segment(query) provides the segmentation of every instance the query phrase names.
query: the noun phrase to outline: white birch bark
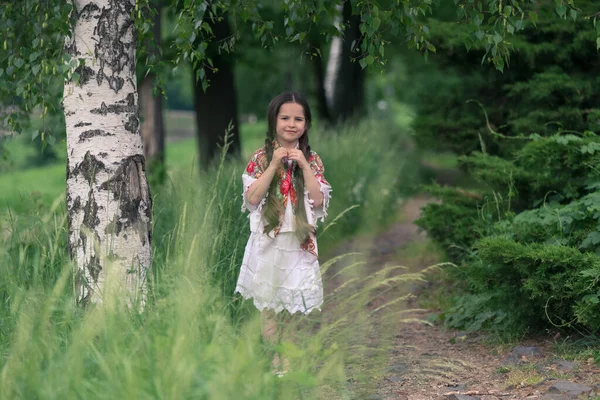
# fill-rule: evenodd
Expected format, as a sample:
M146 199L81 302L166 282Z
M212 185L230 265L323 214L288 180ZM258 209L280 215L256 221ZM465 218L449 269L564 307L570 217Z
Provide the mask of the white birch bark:
M75 60L84 60L75 70L80 80L69 80L65 83L63 104L66 122L68 161L67 168L67 202L70 252L77 269L75 281L79 303L101 302L106 289L105 284L109 276L128 290L129 301L140 301L142 306L145 299L146 272L151 262L151 201L145 173L142 140L139 132L138 101L136 82L136 36L132 16L136 0L74 0L77 16L73 32L66 45L66 52Z
M330 46L330 51L327 63L324 83L325 93L328 109L332 112L335 105L335 93L339 78L339 72L341 67L343 38L336 36L332 40ZM334 25L339 31L343 6L338 4L337 8L340 15L334 19Z

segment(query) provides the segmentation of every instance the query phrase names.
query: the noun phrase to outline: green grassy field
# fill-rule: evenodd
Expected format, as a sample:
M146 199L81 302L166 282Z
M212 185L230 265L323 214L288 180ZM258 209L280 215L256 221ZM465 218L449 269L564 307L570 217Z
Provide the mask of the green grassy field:
M345 269L337 277L348 275L348 284L326 294L327 313L297 316L286 325L289 339L274 344L261 341L258 314L251 303L232 295L248 233L247 215L240 213L241 173L249 154L263 143L265 124L242 125L244 159L224 162L220 169L201 175L196 171L194 138L168 142L166 155L169 178L166 184L153 189L153 257L148 302L142 314L133 313L125 306L118 288L108 285L102 306L83 309L74 305L72 264L68 253L66 211L64 207L65 173L64 160L44 167L16 168L0 176L0 319L0 398L26 398L53 399L76 398L109 399L121 398L184 399L336 399L357 398L369 393L385 365L387 344L383 338L375 346L373 330L376 325L382 338L394 336L381 333L396 319L370 313L366 307L387 273L369 274L363 269L368 262L362 255L346 255L341 259L322 260L323 273L344 260ZM334 189L328 220L319 230L319 249L324 254L343 239L370 230L388 222L399 197L407 196L418 182L418 165L407 129L381 121L366 121L334 131L311 133L311 143L326 163L326 175ZM271 374L271 359L275 353L282 353L291 361L291 371L282 379ZM12 155L28 158L24 136L8 144ZM414 278L395 275L386 284ZM179 125L191 125L179 117Z

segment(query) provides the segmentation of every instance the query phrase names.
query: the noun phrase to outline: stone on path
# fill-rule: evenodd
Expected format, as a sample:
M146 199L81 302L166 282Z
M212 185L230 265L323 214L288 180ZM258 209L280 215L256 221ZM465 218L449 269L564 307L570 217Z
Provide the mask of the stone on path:
M399 364L392 365L392 366L387 369L387 372L402 374L406 373L409 369L408 365L399 363Z
M555 360L554 363L555 364L557 369L561 371L570 372L571 372L579 365L576 363L560 359L559 360Z
M446 400L481 400L479 399L481 398L472 396L456 394L446 395Z
M390 382L397 383L402 382L406 379L398 375L391 375L385 378L385 379L389 381Z
M447 387L452 389L453 391L457 391L459 392L468 390L466 384L448 384Z
M506 358L505 363L518 363L525 360L532 358L539 358L544 357L540 349L536 347L532 346L516 346Z
M540 398L542 400L563 400L570 399L570 397L569 396L565 394L547 393Z
M548 389L548 393L555 394L566 394L570 396L578 396L584 394L590 393L593 389L590 387L582 384L574 383L566 381L560 381L555 383Z

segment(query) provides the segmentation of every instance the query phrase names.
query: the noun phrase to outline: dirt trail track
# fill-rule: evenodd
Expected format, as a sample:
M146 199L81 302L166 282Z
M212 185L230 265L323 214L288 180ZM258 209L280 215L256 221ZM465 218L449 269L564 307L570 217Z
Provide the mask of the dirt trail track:
M381 380L375 384L377 390L363 398L374 400L400 399L415 400L436 399L481 400L502 399L549 399L600 398L600 370L591 359L573 363L558 359L553 353L552 338L545 339L508 346L490 345L484 336L459 332L448 331L436 324L432 325L421 322L398 323L393 329L393 339L387 367ZM403 205L401 221L373 239L367 247L372 272L386 265L397 264L406 265L413 271L418 271L437 262L435 254L427 251L428 239L413 222L418 218L421 208L431 200L422 196L407 200ZM419 308L419 298L428 289L414 285L401 290L414 292L416 296L407 307ZM338 250L339 254L357 249L365 252L365 243L347 242ZM583 395L578 395L575 389L569 394L560 390L563 381L573 384L575 388L592 388ZM407 316L420 320L425 320L438 310L420 310ZM557 386L559 391L550 387Z

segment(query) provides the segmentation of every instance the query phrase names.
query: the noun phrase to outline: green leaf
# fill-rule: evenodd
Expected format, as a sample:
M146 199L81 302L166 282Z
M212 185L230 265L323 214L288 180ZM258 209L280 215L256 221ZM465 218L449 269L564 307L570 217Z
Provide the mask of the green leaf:
M359 63L362 69L366 68L367 64L367 62L365 58L363 58L359 60Z
M32 135L31 140L33 141L39 136L40 132L39 130L34 130L32 133Z
M372 55L368 55L366 58L367 63L368 65L372 65L374 61L374 56Z
M570 10L570 15L574 22L575 20L576 22L577 16L577 11L573 9Z
M376 17L372 19L372 26L374 30L380 29L379 28L381 24L381 19Z
M41 65L40 64L36 64L32 66L32 71L34 75L37 75L39 72L41 68Z
M535 12L531 11L529 14L529 17L534 25L535 26L536 26L538 19L538 14Z
M29 57L29 61L32 62L36 61L39 57L41 54L41 52L37 51L32 53L31 53Z
M597 50L599 50L600 48L600 37L599 38L598 37L596 41L597 45Z
M566 16L566 12L567 8L564 4L559 4L555 9L556 13L562 18L563 18Z
M199 80L204 80L205 76L205 69L203 68L201 68L196 71L196 79Z
M587 295L583 297L583 301L584 301L591 304L598 304L600 303L600 299L598 295Z
M24 60L20 58L16 58L13 63L14 66L19 69L20 68L25 64L25 62Z
M503 72L504 66L504 59L500 56L494 58L494 63L497 69Z
M55 137L51 135L47 135L46 140L50 146L54 146L56 142L56 138Z
M502 43L502 36L497 33L496 32L493 38L494 42L496 45L500 43L501 41Z

